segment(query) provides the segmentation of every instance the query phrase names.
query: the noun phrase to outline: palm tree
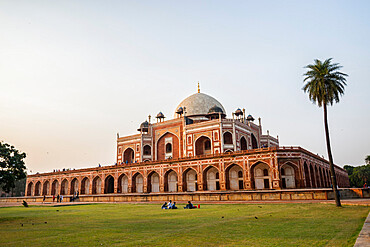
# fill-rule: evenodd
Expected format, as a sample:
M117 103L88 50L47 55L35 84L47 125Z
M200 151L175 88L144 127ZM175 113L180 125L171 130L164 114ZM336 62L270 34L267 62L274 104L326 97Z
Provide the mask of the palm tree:
M339 195L337 188L337 183L335 174L331 149L329 134L327 114L327 106L339 102L340 98L344 93L344 88L346 85L346 78L347 74L337 71L343 67L336 63L331 63L332 57L322 62L316 58L314 63L304 67L309 70L304 75L304 83L306 83L302 89L307 92L311 101L321 107L323 107L324 115L324 121L326 140L331 176L331 180L333 187L336 204L339 208L341 205Z

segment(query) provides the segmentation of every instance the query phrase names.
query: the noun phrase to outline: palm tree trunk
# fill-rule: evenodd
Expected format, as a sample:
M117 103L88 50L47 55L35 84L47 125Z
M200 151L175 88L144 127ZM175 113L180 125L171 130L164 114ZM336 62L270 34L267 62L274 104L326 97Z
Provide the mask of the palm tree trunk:
M336 206L341 207L341 204L337 187L336 174L335 176L333 160L331 151L331 147L330 142L328 125L327 112L327 107L326 103L323 104L324 114L324 119L325 131L327 148L329 160L330 169L331 175L331 179L334 195Z

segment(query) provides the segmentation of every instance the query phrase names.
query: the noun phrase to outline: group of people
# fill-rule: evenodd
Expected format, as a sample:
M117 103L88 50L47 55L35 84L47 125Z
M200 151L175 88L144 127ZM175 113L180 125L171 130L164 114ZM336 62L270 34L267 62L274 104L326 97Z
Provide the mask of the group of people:
M173 204L171 199L168 203L167 205L167 201L166 203L165 201L161 208L162 209L177 209L176 204L176 202L173 202Z
M53 195L53 201L54 203L56 198L57 200L57 204L59 202L63 202L63 195L59 195L59 193L57 196Z
M78 191L74 192L73 198L72 196L70 199L71 203L72 202L79 198L79 191Z
M161 206L161 209L177 209L176 204L176 202L173 202L173 204L171 199L167 204L167 202L163 202L165 203ZM184 208L185 209L193 209L198 207L196 206L194 206L189 200L188 202Z

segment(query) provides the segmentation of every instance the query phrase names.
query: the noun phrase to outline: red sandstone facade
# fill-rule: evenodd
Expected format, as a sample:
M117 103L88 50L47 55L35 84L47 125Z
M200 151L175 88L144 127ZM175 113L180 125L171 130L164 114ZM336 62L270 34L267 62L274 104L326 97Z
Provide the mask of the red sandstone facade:
M246 190L314 188L331 187L329 165L326 160L299 147L279 147L279 140L269 135L263 135L261 123L255 124L252 116L245 116L245 110L238 109L233 115L233 119L227 119L225 111L220 103L212 97L198 92L181 102L176 111L174 119L165 121L162 113L157 114L157 123L143 122L139 129L140 133L135 135L117 138L117 162L115 166L110 166L31 175L27 177L26 196L53 195L73 195L77 190L80 194L141 193L163 193L205 191ZM336 165L335 169L339 187L349 187L348 173Z

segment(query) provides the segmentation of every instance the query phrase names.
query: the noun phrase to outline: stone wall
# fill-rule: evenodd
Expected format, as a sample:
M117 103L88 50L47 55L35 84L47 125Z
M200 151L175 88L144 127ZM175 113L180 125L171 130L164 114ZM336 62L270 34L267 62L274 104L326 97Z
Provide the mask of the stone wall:
M179 193L142 193L120 194L96 195L79 195L79 202L162 202L172 200L180 203L190 201L195 202L208 202L237 201L286 201L309 200L334 200L332 189L300 189L298 190L258 191L244 191L222 192L207 192ZM341 199L366 198L370 198L370 189L352 188L340 189ZM21 202L25 200L28 202L43 202L43 196L32 196L30 197L14 197L0 198L0 202ZM72 196L64 196L64 202L69 202L71 197ZM46 196L46 202L52 202L52 196Z

